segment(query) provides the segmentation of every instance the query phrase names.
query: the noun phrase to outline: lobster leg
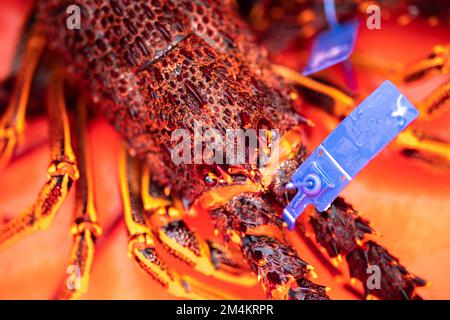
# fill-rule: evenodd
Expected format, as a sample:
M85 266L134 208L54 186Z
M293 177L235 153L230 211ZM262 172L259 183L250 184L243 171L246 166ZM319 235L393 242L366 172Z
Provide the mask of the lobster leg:
M183 214L184 210L180 202L170 198L168 194L168 189L164 190L151 180L150 173L146 166L144 168L142 178L142 195L145 211L146 209L146 221L149 226L158 237L158 239L167 250L173 255L190 266L195 270L203 274L214 277L221 280L245 286L251 286L256 283L255 279L251 274L247 266L238 262L235 255L227 249L219 244L212 241L206 241L183 221Z
M17 145L24 132L25 124L25 113L28 102L33 76L42 52L45 46L45 38L38 31L34 31L26 43L23 59L23 63L17 75L7 108L0 121L0 169L5 166L13 155Z
M316 300L328 299L325 287L316 284L307 279L312 275L312 267L298 257L294 249L285 242L280 228L282 224L279 218L274 214L275 210L268 202L257 195L251 194L242 194L233 198L223 206L212 210L211 214L217 227L227 241L235 243L240 247L245 259L262 284L268 298L275 299Z
M429 96L425 98L422 102L418 103L418 107L426 117L433 117L446 111L450 110L450 81L447 81L434 90Z
M396 140L396 144L402 151L403 155L413 159L417 159L430 164L434 167L444 168L448 170L450 167L450 141L443 141L435 138L428 135L407 130L400 135ZM403 82L408 83L424 80L435 74L448 74L450 67L450 45L440 45L434 47L431 55L426 58L405 67L402 76ZM437 88L422 101L416 104L424 118L432 118L450 109L450 81L446 81Z
M219 292L213 288L190 277L172 270L161 258L156 249L156 239L146 224L140 186L141 170L140 166L137 160L131 158L124 149L121 151L120 166L120 179L121 191L124 209L125 221L129 235L129 239L128 252L131 258L134 259L142 270L149 275L162 286L171 294L178 297L190 299L230 299L234 297L223 292Z
M398 136L395 141L395 147L399 149L404 156L414 160L418 160L424 163L431 165L431 168L438 169L450 170L450 141L443 141L437 138L409 129L407 129Z
M303 88L309 92L314 92L316 96L320 96L320 100L325 101L325 100L331 102L334 114L339 115L345 115L353 109L355 105L354 99L345 93L335 87L329 86L320 82L316 81L309 77L303 76L296 71L281 65L273 65L274 71L282 77L289 83Z
M424 58L406 65L399 62L386 61L385 59L381 59L374 56L370 56L356 52L351 57L352 64L357 68L366 71L383 74L393 81L396 82L403 82L407 84L429 78L434 75L439 74L448 74L450 67L450 45L438 45L433 48L431 54Z
M48 108L49 122L51 123L49 136L51 152L51 162L48 168L49 179L42 188L35 203L28 209L21 214L0 227L0 250L2 250L29 234L41 229L46 229L49 225L58 211L65 199L74 181L78 179L78 171L76 163L76 159L72 149L68 117L64 100L63 83L63 74L62 70L58 69L53 72L51 81L48 92Z
M447 74L450 70L450 45L448 44L446 45L438 45L434 47L431 54L427 57L418 61L405 66L401 76L403 82L408 83L414 82L420 80L424 80L432 75L437 73L442 74Z
M87 130L87 113L86 104L83 98L79 98L77 109L76 134L76 142L75 151L80 172L80 177L76 184L76 202L74 214L74 219L71 231L73 235L74 239L68 270L69 276L60 290L57 295L57 299L76 299L86 292L87 292L91 268L95 251L95 239L101 235L101 229L97 222L97 215L94 203L93 184L88 153Z

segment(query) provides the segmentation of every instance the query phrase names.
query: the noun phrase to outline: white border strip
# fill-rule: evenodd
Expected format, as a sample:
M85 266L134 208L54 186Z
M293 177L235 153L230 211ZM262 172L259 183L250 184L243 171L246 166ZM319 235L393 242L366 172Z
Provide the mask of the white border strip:
M324 152L329 158L332 162L339 170L349 181L353 179L352 178L345 170L336 160L324 147L323 145L320 145L321 148Z

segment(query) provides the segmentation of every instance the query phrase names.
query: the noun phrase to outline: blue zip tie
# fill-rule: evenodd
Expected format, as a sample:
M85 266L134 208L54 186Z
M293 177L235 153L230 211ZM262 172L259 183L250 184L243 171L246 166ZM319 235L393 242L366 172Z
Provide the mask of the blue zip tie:
M338 29L340 26L337 17L334 0L325 0L324 3L324 9L327 20L330 27L330 29Z
M359 23L355 20L342 24L338 22L334 0L324 0L324 10L329 25L329 29L319 33L313 43L311 53L307 64L301 74L307 76L318 72L334 65L347 61L354 49L358 32ZM356 79L349 63L344 70L347 83L354 89L356 89Z

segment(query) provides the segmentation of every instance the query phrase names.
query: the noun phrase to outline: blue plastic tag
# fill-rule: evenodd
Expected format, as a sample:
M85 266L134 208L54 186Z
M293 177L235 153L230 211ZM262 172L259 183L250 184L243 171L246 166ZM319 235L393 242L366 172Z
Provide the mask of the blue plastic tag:
M313 45L311 54L307 65L304 69L302 73L306 76L317 72L344 61L349 58L355 46L358 30L358 21L353 21L344 24L338 25L319 34L315 40Z
M295 188L299 191L283 212L283 218L287 223L290 229L295 225L295 221L308 205L313 204L319 212L326 210L332 202L359 171L418 116L419 112L390 81L385 81L341 122L335 129L312 153L292 175L288 188Z

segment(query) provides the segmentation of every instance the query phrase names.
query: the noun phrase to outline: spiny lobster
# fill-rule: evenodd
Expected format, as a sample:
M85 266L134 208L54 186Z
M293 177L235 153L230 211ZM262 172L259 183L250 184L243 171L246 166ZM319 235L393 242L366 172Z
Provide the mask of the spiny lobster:
M51 161L48 171L49 178L31 208L0 227L0 248L4 249L35 230L47 228L74 184L76 189L76 206L73 224L74 244L70 263L80 269L81 286L63 286L58 298L76 298L86 291L97 238L102 236L94 204L86 135L87 106L91 106L105 115L126 143L121 155L120 176L124 215L129 235L128 253L142 269L175 296L189 298L228 298L232 297L168 266L156 248L158 242L169 252L201 273L246 285L254 283L233 247L238 246L245 261L261 283L269 299L328 299L326 288L311 281L314 268L301 259L286 239L278 212L294 194L285 187L293 172L307 156L302 129L310 122L298 113L301 103L293 84L299 84L313 91L335 93L340 102L350 104L354 101L339 90L303 77L294 76L290 70L271 64L265 50L256 44L253 34L237 13L231 1L166 1L154 0L146 2L127 0L107 1L87 0L80 3L82 25L79 30L67 30L67 8L73 3L63 0L38 1L23 53L22 65L18 71L6 111L0 123L0 164L5 165L12 156L24 126L25 111L38 64L50 75L47 81L47 105L50 128ZM340 197L324 212L312 212L310 221L319 243L325 247L331 257L345 256L352 276L365 283L368 276L366 270L369 265L378 265L382 272L382 289L366 289L365 294L387 299L418 299L415 289L426 284L424 280L411 274L384 248L372 240L366 242L366 234L374 233L368 222ZM271 167L272 161L261 168L252 162L242 165L174 164L170 151L174 146L171 136L176 129L186 129L193 134L197 122L223 133L228 129L249 129L276 128L280 134L279 166ZM231 247L202 239L183 220L183 215L209 212L217 231ZM74 132L70 133L67 109L72 103L77 112Z

